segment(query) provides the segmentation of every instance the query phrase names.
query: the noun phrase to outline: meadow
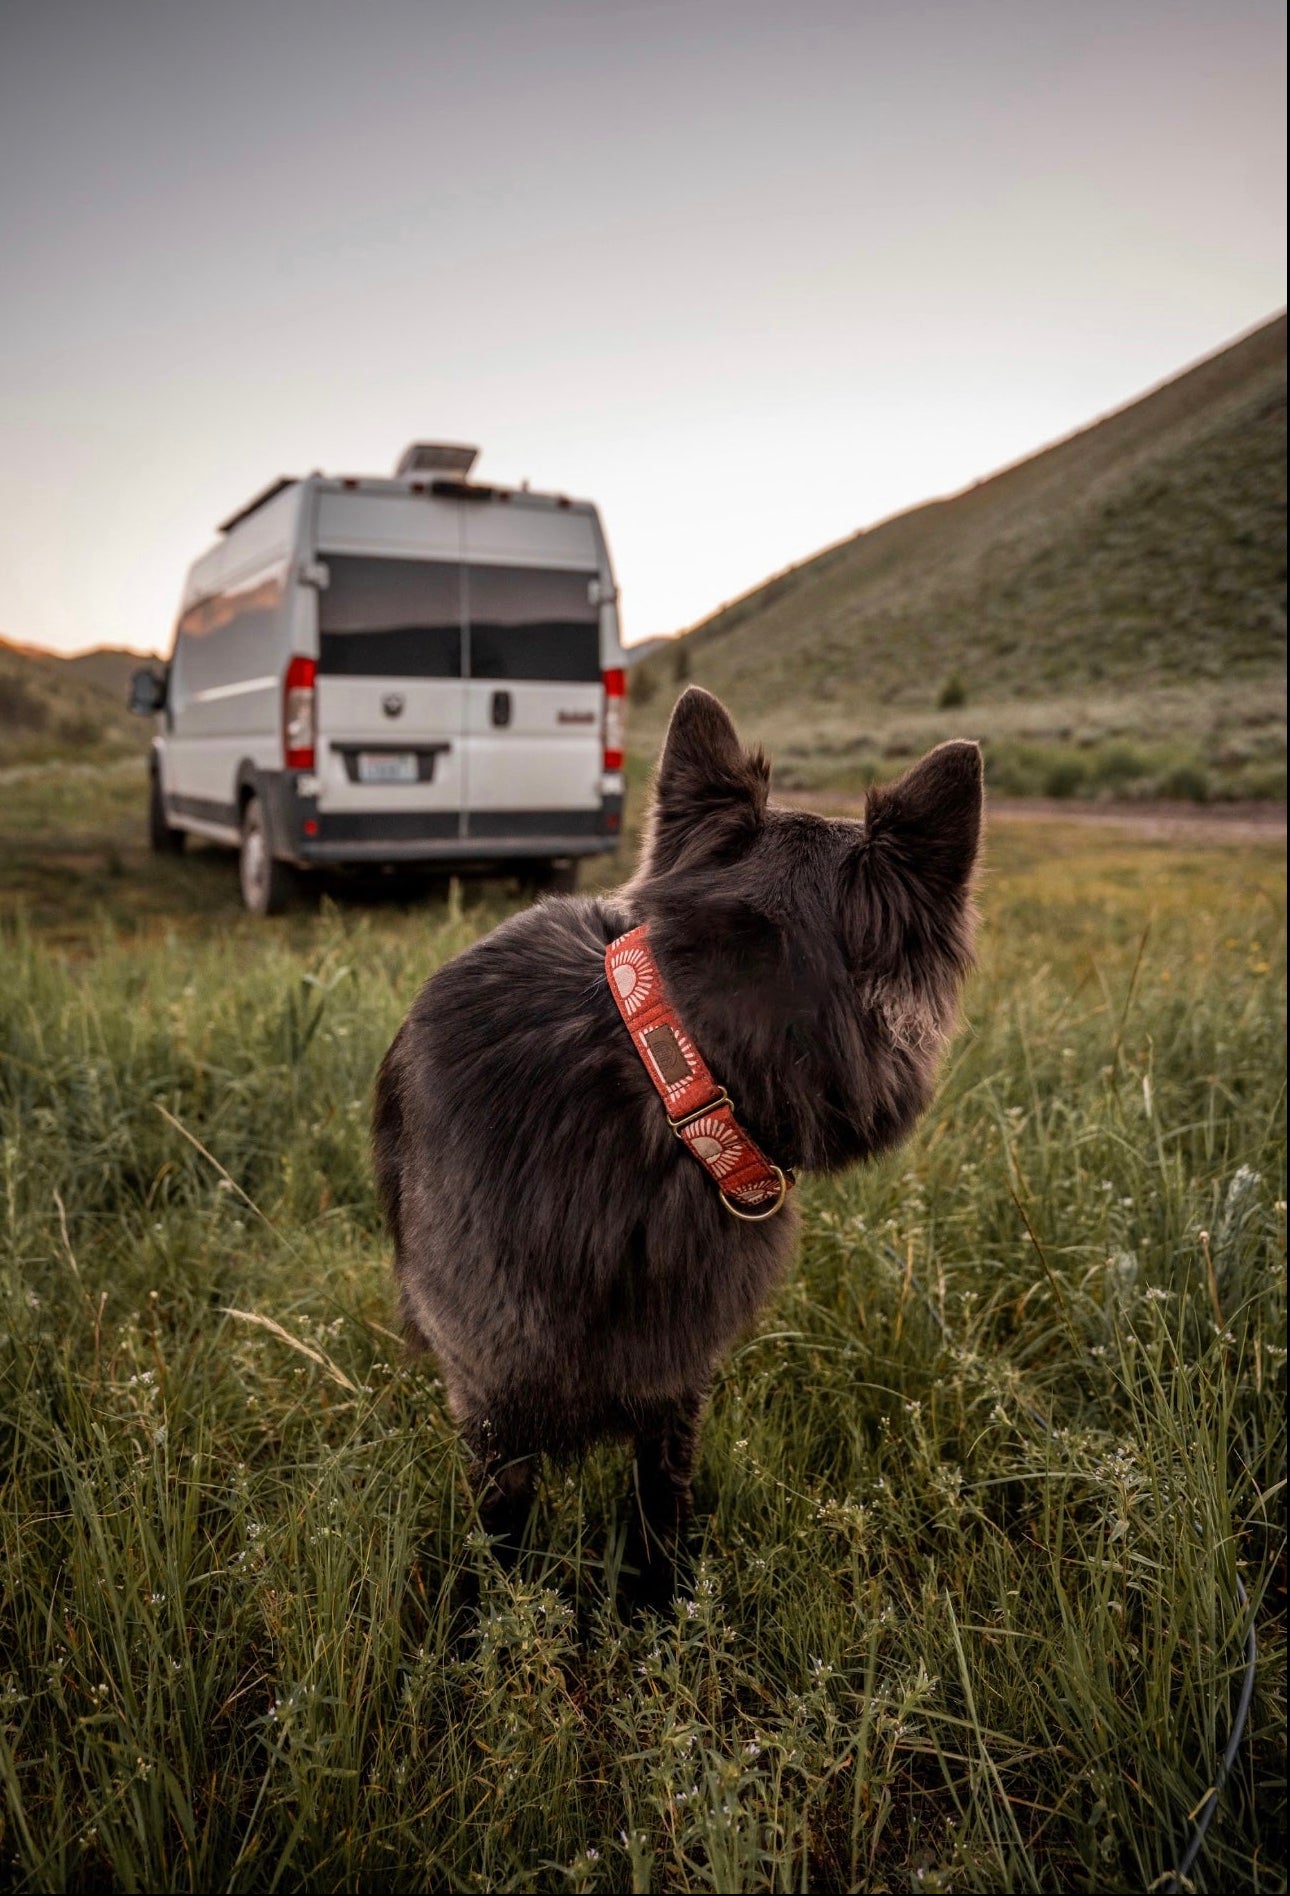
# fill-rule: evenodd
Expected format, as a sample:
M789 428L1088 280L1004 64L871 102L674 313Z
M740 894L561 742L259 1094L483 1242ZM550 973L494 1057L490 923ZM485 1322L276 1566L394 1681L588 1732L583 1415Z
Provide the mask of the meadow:
M982 960L933 1111L900 1155L861 1174L803 1184L803 1250L775 1303L720 1376L702 1460L696 1582L672 1614L624 1624L611 1602L624 1525L625 1454L546 1471L533 1558L508 1579L480 1544L434 1365L402 1353L366 1152L373 1069L422 978L524 898L513 888L466 884L330 895L267 924L240 915L232 866L210 851L159 865L143 857L136 763L84 785L51 768L9 780L0 825L0 1537L0 1879L16 1889L1084 1890L1165 1888L1232 1729L1251 1614L1260 1656L1249 1728L1192 1878L1194 1888L1285 1888L1284 1519L1284 864L1275 845L1165 846L1086 825L995 823L982 890Z

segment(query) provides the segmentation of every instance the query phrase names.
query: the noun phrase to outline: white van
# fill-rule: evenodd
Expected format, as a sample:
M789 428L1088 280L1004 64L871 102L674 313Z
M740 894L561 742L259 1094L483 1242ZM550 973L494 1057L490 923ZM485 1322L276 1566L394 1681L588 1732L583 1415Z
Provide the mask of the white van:
M187 832L239 848L243 899L258 914L282 907L298 869L325 864L503 866L571 888L579 857L615 849L622 823L624 669L613 575L596 508L585 501L469 482L475 449L421 442L406 451L394 477L280 479L222 525L220 540L189 569L168 667L134 674L130 706L159 716L151 757L150 836L155 850L181 849Z

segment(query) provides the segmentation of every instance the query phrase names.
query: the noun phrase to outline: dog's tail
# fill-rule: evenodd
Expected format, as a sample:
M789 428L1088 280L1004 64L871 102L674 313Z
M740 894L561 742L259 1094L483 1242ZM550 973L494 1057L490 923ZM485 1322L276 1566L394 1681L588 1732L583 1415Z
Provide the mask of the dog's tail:
M400 1244L400 1222L404 1127L401 1092L402 1066L400 1045L405 1029L401 1028L382 1061L375 1083L372 1126L372 1146L376 1184L387 1227L398 1252Z

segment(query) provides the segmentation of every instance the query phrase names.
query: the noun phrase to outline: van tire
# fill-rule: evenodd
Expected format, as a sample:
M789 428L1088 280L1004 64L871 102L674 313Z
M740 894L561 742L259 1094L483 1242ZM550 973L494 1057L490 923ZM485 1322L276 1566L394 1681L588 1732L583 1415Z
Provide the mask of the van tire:
M239 861L239 875L243 902L248 911L260 917L281 913L287 906L295 890L295 876L291 866L274 857L262 804L257 796L248 799L243 812Z
M183 830L172 827L167 819L158 770L150 771L150 784L148 818L148 836L150 851L160 855L179 855L185 846L186 835Z

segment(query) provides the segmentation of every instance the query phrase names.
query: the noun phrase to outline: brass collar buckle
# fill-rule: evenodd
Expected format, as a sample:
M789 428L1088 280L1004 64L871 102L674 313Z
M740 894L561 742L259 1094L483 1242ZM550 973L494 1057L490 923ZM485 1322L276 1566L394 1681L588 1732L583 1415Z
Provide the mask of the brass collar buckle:
M733 1103L724 1087L720 1087L716 1095L709 1101L689 1112L675 1118L668 1116L668 1123L676 1137L680 1138L685 1128L709 1113L728 1108L733 1115Z

